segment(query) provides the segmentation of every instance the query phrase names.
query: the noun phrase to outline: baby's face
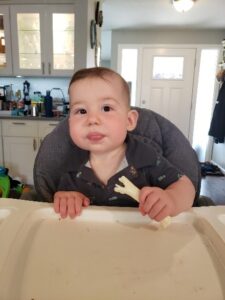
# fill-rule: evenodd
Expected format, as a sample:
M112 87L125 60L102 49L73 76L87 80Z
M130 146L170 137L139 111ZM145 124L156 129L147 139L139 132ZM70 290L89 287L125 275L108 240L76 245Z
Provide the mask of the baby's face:
M115 76L108 76L104 79L98 78L88 78L79 80L73 83L70 87L70 119L69 117L70 133L71 137L74 143L81 148L93 152L105 152L113 150L123 144L128 130L131 130L135 128L137 119L137 115L136 111L129 110L128 100L127 99L120 80Z

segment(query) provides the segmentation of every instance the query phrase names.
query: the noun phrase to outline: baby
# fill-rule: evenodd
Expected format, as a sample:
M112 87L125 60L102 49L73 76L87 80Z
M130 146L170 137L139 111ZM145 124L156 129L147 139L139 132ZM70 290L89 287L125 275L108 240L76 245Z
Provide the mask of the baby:
M81 214L82 208L91 204L95 205L126 206L138 206L142 215L147 215L158 222L169 216L174 216L191 207L195 196L195 189L189 178L181 173L163 157L159 154L151 144L144 142L130 132L137 126L138 112L130 107L130 96L129 87L124 79L117 73L110 69L98 67L80 70L73 75L69 85L70 106L69 129L72 141L80 148L88 151L90 157L79 166L71 166L71 171L62 175L57 191L54 196L54 208L56 213L60 213L62 219L68 215L72 218ZM139 204L128 196L119 194L114 191L115 185L123 174L140 189Z

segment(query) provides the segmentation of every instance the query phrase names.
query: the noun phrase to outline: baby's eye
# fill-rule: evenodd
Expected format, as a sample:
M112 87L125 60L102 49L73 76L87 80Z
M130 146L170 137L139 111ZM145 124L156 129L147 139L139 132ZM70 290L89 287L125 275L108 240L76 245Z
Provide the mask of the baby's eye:
M80 108L82 109L79 109L75 112L78 114L86 114L87 113L86 109Z
M103 109L104 112L108 112L112 110L112 108L108 105L104 105L102 109Z

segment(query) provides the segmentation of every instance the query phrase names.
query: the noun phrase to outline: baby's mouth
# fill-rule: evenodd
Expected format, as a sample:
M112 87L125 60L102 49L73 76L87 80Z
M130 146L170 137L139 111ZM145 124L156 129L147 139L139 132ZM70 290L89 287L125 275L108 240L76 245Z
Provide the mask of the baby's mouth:
M102 140L105 136L103 134L96 132L92 132L94 133L90 133L87 135L87 139L91 141L98 141Z

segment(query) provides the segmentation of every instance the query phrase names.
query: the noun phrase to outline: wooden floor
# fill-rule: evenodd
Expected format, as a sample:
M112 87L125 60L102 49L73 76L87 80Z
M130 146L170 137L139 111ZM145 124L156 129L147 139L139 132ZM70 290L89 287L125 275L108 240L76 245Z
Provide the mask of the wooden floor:
M207 176L203 178L202 177L201 186L201 190L200 195L203 195L211 198L216 205L225 205L225 176L219 177L221 176Z

